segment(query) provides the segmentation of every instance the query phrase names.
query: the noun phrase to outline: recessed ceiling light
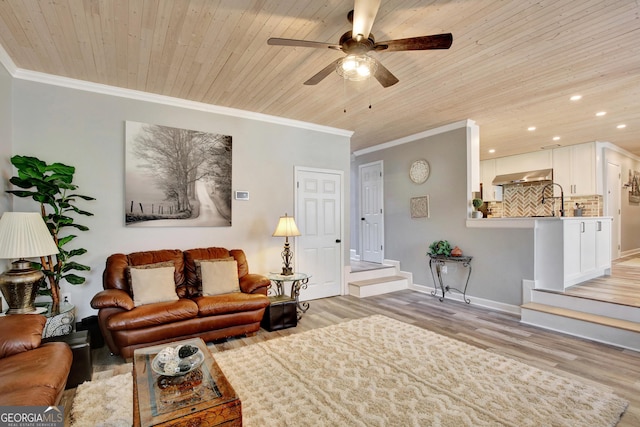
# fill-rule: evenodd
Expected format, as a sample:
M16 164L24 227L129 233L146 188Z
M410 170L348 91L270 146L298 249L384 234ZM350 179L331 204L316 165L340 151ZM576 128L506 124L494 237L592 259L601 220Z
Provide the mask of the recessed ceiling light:
M581 99L583 97L580 95L574 95L570 97L571 102L572 101L576 101Z
M617 125L618 130L619 129L623 129L626 128L626 124L621 124Z
M489 149L488 152L492 154L495 153L496 150L494 149Z
M529 131L535 131L536 129L536 127L535 126L531 126L526 129Z
M552 138L555 142L556 141L560 140L560 136L555 136Z
M597 112L596 115L596 116L600 117L606 115L606 111L599 111L601 112Z

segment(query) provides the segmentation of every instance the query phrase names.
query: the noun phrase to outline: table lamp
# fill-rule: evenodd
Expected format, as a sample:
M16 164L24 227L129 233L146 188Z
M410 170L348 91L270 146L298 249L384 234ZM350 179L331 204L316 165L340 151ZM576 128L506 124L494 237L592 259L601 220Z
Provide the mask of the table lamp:
M11 264L11 269L0 275L0 289L9 307L7 314L18 314L35 312L34 302L41 282L45 273L32 267L30 262L24 258L42 257L59 253L58 248L43 219L39 213L23 212L5 212L0 220L0 259L18 259Z
M284 249L282 253L283 263L282 275L287 276L293 275L292 258L294 253L290 250L290 246L287 237L300 236L301 234L296 225L293 217L288 217L285 212L285 216L280 216L276 229L273 234L274 237L285 237Z

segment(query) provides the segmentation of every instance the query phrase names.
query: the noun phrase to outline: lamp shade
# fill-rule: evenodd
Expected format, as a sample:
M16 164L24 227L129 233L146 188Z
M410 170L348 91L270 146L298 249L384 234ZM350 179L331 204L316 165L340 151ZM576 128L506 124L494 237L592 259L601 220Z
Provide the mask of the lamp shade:
M0 220L0 259L12 259L31 258L51 255L59 253L58 248L43 219L39 213L29 212L5 212Z
M276 229L273 234L274 237L283 237L300 236L301 234L296 225L293 217L288 217L286 213L285 216L280 217L279 221L277 225Z

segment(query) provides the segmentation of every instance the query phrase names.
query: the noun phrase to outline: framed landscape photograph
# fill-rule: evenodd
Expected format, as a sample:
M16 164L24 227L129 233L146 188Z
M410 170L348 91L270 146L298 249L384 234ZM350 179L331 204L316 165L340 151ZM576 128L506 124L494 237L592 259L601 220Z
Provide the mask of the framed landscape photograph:
M127 121L126 125L125 184L125 225L132 227L152 227L199 226L214 227L231 226L232 137L228 135Z

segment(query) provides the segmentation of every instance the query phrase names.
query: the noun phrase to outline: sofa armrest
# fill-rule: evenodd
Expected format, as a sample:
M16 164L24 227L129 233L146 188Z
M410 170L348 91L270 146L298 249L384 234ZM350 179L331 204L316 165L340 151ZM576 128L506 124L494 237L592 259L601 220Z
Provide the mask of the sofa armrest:
M96 294L92 299L90 304L92 308L96 309L109 308L113 308L115 307L127 310L132 310L135 306L134 301L128 293L122 290L116 289L106 289Z
M267 289L271 282L268 278L262 275L256 274L247 274L240 278L240 287L243 293L258 293L262 294L267 295Z
M0 358L7 357L19 353L37 348L41 344L42 334L46 321L44 316L36 314L17 314L0 317Z

